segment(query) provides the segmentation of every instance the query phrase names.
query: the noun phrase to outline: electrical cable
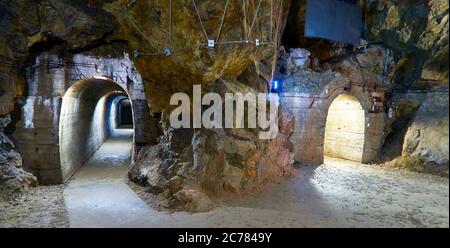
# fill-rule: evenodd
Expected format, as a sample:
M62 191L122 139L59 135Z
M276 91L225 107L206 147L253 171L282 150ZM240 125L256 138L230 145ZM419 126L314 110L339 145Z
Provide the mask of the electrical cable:
M244 37L247 39L248 38L247 33L247 23L246 8L245 0L242 0L243 9L244 19L244 24L243 22L244 28Z
M169 14L170 18L169 16L170 21L169 28L169 42L170 46L169 44L170 49L173 49L173 36L172 31L173 33L172 27L173 29L172 11L172 0L170 0L169 3L170 6L169 7L170 11L169 9Z
M258 15L259 10L262 2L262 0L259 0L259 1L256 12L255 11L255 15L253 19L252 23L250 27L249 33L247 37L247 39L249 38L252 32L253 27Z
M192 0L197 14L198 18L204 33L204 35L206 39L207 42L209 40L208 35L202 21L201 16L197 7L195 0Z
M217 36L216 41L217 43L220 37L221 32L223 27L226 16L228 6L229 2L229 0L227 0L225 6L224 11L221 22Z

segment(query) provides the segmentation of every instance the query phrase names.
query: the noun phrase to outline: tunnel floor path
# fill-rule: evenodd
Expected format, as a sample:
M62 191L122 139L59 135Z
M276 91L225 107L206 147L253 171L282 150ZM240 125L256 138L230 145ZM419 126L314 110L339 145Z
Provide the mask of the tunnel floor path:
M389 171L379 168L346 161L328 160L322 166L301 166L293 177L281 183L270 185L262 191L240 199L236 199L223 203L211 212L192 214L181 212L171 213L154 209L148 205L128 186L126 177L130 159L131 143L131 133L123 131L119 135L107 141L73 177L64 191L64 199L67 210L70 227L445 227L449 227L449 179L400 171Z
M146 226L148 221L142 217L151 215L151 209L130 189L126 183L126 177L130 160L130 155L132 147L132 130L122 129L118 129L112 137L106 141L74 176L70 180L68 186L64 192L64 199L68 213L69 219L70 227L135 227Z

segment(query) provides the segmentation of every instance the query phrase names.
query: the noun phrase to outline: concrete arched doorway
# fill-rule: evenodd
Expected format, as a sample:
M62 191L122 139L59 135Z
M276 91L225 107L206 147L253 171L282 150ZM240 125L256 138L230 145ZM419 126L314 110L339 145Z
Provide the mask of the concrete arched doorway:
M357 135L357 138L364 141L359 141L357 158L348 158L362 163L370 163L377 160L378 154L384 139L385 128L387 121L387 114L383 111L372 111L374 101L373 94L377 92L368 89L357 84L351 84L346 80L338 79L328 82L319 93L313 92L288 92L280 94L280 102L281 106L293 114L295 118L294 134L291 138L294 148L294 160L303 164L310 164L319 165L324 163L325 153L329 153L334 151L324 151L332 145L330 140L326 141L325 137L328 115L331 107L333 113L335 99L346 99L354 103L355 111L359 113L358 123L359 131L365 135ZM343 142L335 143L345 149L347 144Z
M344 93L337 96L332 102L328 110L326 121L324 140L324 157L343 159L358 162L364 162L364 149L366 134L366 112L358 99L350 94Z
M104 81L102 87L91 85L98 90L88 90L87 95L97 94L105 96L113 84L114 91L120 92L130 100L133 114L133 158L142 146L155 143L161 133L159 125L160 116L150 110L149 102L146 96L142 79L133 63L129 58L128 54L124 53L123 57L94 57L89 55L81 54L63 56L48 51L38 56L32 65L27 66L27 71L31 72L28 76L26 82L27 95L17 100L21 105L20 118L15 126L15 131L12 137L15 142L18 151L22 156L24 168L34 174L42 185L61 184L67 180L72 171L63 173L61 165L60 132L60 121L63 97L75 92L66 94L69 89L73 90L72 86L83 88L82 84L88 81ZM59 66L48 68L47 64ZM62 60L68 62L60 64Z
M71 177L95 153L108 139L120 139L130 143L130 148L133 141L133 121L131 104L128 94L120 85L109 79L88 78L88 79L78 81L71 86L64 95L62 102L59 126L59 147L62 177L64 181ZM132 124L118 131L117 115L119 104L122 100L126 100L130 103L131 119L126 121Z

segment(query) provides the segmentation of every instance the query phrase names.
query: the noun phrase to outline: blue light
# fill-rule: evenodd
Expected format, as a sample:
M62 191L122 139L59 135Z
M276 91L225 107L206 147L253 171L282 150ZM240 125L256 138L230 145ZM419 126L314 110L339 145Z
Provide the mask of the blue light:
M278 81L274 81L273 84L273 88L274 90L278 90L279 86L279 82Z
M272 83L271 92L274 93L280 93L282 90L282 81L278 80L273 80Z

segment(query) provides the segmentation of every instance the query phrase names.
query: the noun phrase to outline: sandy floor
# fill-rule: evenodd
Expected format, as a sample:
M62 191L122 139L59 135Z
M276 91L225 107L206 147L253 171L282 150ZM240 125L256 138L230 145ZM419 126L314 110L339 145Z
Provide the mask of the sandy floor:
M285 227L449 227L449 179L401 171L389 171L364 165L334 160L327 160L325 164L320 166L304 166L300 167L296 176L278 185L271 186L262 192L241 200L233 201L233 205L256 209L254 212L265 211L271 212L275 217L271 219L276 226ZM272 224L260 222L263 225Z
M329 160L322 166L301 166L293 177L279 184L268 186L265 190L242 199L235 199L208 213L191 214L182 212L174 213L156 210L143 201L156 198L142 199L127 185L126 176L131 146L129 134L123 132L121 138L108 140L66 186L50 187L38 187L33 193L22 196L13 204L9 203L0 205L0 226L105 227L449 227L449 179L401 171L389 171L379 168L335 160Z
M9 227L69 227L68 214L65 206L63 192L66 185L61 185L59 186L50 186L52 187L43 186L32 188L24 194L17 195L8 202L0 201L0 228Z

